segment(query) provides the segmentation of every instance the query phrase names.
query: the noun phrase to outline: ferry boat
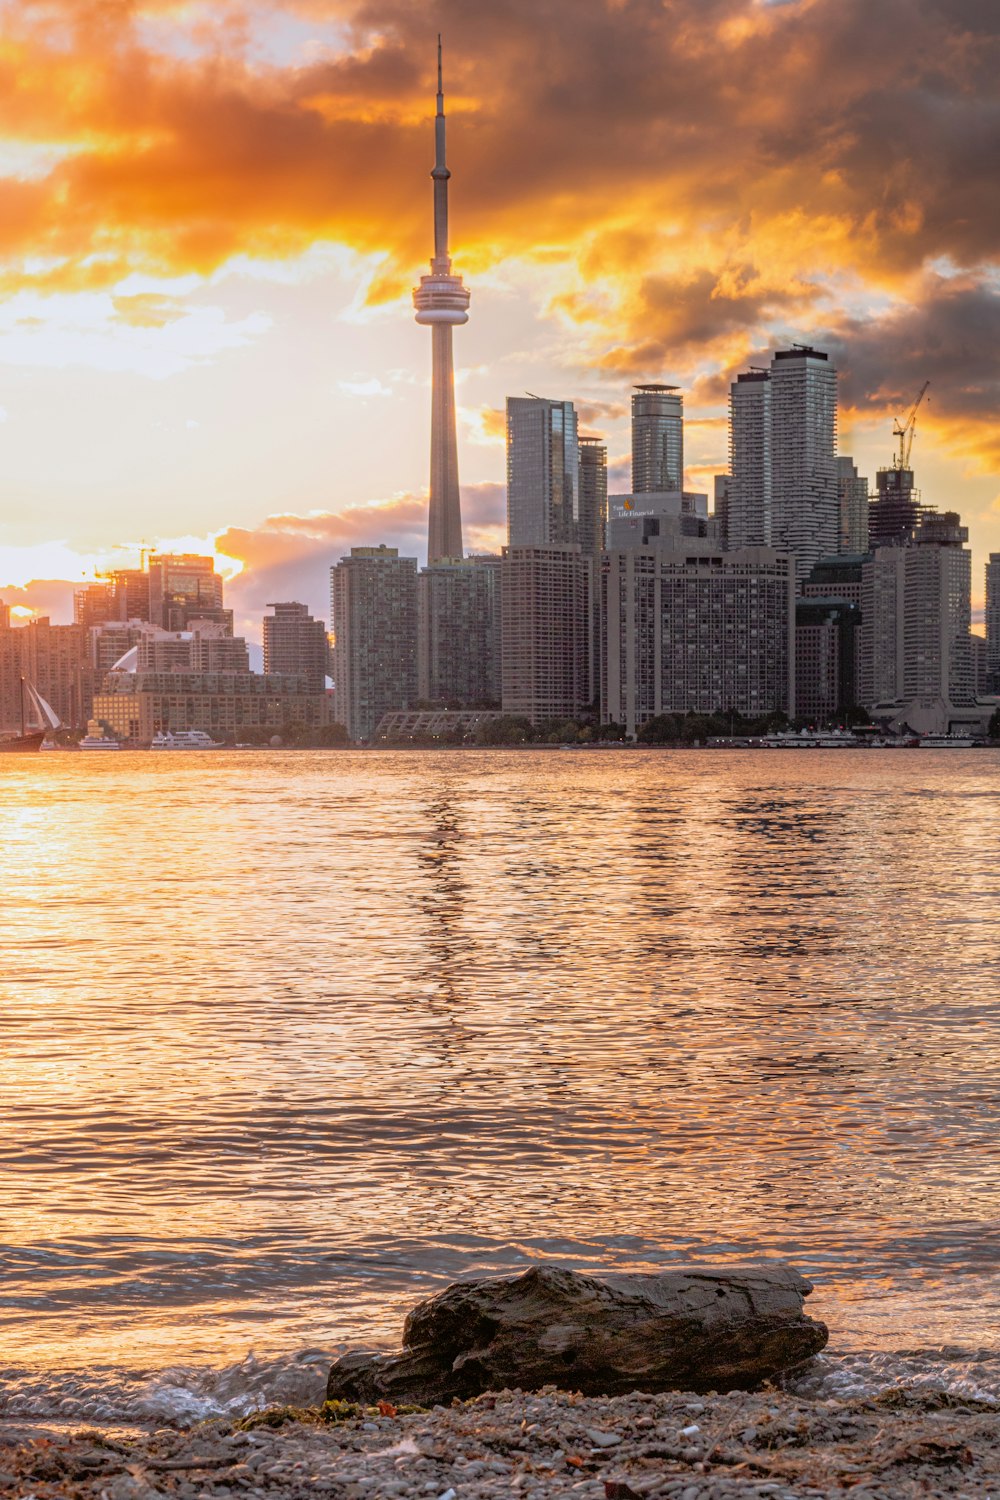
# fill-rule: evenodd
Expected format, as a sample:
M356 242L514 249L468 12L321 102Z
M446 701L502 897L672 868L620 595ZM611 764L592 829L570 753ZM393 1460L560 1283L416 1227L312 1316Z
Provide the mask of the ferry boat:
M160 731L153 737L150 748L154 750L180 751L185 750L211 750L223 748L222 743L214 741L205 731L194 729L179 731Z
M78 744L79 750L100 752L109 751L118 751L122 748L119 740L107 733L99 721L92 719L88 721L88 733Z
M925 734L919 738L919 747L932 749L947 748L965 749L975 747L977 742L972 736L963 734Z

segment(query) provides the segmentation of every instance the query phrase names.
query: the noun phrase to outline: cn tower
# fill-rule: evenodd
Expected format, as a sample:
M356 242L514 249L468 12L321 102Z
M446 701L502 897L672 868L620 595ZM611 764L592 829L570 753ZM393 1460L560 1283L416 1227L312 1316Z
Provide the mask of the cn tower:
M448 243L448 181L451 175L446 164L446 126L443 95L441 39L439 35L437 109L435 122L436 160L432 175L434 187L434 256L431 262L431 274L423 276L413 295L416 323L431 326L433 343L432 408L428 551L428 564L448 558L462 559L463 549L455 414L452 327L467 323L470 294L458 276L452 274Z

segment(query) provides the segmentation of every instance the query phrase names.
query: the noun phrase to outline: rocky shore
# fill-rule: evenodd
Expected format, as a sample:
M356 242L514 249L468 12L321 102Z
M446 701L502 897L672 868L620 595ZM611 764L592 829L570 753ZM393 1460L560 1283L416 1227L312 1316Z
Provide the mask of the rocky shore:
M587 1398L553 1388L538 1393L504 1392L414 1413L333 1403L306 1413L272 1408L233 1424L215 1421L183 1431L169 1429L128 1437L91 1431L65 1436L0 1428L0 1494L35 1500L146 1500L163 1495L181 1500L327 1500L541 1500L564 1496L577 1500L751 1500L793 1500L850 1495L866 1500L897 1500L933 1496L981 1500L1000 1496L1000 1413L992 1407L890 1391L870 1401L809 1401L775 1390L720 1395L684 1393Z

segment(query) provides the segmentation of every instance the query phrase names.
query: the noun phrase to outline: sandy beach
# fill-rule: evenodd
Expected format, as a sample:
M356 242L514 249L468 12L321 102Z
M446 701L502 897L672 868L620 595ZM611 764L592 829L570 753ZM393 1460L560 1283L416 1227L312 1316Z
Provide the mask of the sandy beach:
M0 1492L37 1500L139 1500L160 1495L186 1500L290 1500L294 1497L328 1496L343 1500L411 1500L499 1500L503 1497L573 1496L578 1500L620 1500L661 1496L676 1500L777 1500L850 1494L882 1500L946 1495L981 1500L1000 1495L1000 1410L950 1397L889 1391L871 1400L811 1401L777 1391L701 1396L685 1393L588 1399L551 1389L539 1394L492 1393L465 1404L407 1413L344 1406L296 1413L289 1409L269 1409L235 1424L215 1421L184 1430L165 1428L139 1436L84 1430L70 1435L0 1428Z

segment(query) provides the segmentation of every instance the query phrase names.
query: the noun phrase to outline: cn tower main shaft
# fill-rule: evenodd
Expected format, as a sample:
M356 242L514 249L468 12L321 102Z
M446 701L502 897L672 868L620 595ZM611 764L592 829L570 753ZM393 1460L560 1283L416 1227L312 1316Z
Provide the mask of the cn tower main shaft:
M441 42L438 37L438 85L435 130L436 158L432 176L434 187L434 255L429 276L423 276L413 295L417 323L432 328L433 352L432 375L432 403L428 563L463 557L463 547L457 452L452 327L467 323L470 295L459 276L452 274L448 243L448 184L450 173L446 164L446 127L443 93Z

